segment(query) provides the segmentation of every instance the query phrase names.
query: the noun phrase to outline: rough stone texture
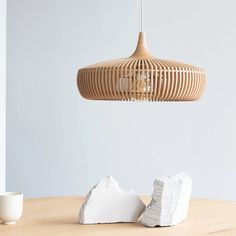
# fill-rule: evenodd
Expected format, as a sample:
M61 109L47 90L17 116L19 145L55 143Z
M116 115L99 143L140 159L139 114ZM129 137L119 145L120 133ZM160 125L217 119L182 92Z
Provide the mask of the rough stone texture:
M148 206L147 206L142 218L141 222L145 225L150 227L161 226L173 226L177 224L186 219L189 205L189 201L191 193L192 184L192 180L190 176L185 173L180 173L170 177L165 177L159 178L155 180L153 185L154 187L154 191L152 195L152 199Z
M138 219L145 209L145 205L135 193L133 190L127 191L122 190L119 186L118 182L111 177L106 177L100 181L97 185L92 188L86 197L86 199L81 208L79 216L79 222L82 224L112 223L121 222L134 222Z

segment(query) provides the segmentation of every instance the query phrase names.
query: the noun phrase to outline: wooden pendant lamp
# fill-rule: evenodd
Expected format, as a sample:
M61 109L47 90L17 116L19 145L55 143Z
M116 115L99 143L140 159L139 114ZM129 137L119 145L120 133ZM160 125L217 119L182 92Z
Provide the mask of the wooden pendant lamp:
M86 68L79 69L77 77L77 83L80 94L86 99L97 100L112 100L133 101L137 100L144 101L192 101L200 99L204 91L206 83L206 75L204 70L198 67L173 61L158 59L151 55L147 48L144 34L142 31L142 13L141 16L141 29L136 50L130 57L103 62L85 67Z

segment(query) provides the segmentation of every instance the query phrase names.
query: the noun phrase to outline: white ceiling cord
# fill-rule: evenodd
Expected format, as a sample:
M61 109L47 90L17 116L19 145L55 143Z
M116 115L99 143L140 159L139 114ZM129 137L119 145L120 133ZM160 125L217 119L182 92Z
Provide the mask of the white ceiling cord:
M143 0L139 0L141 1L141 32L143 32Z

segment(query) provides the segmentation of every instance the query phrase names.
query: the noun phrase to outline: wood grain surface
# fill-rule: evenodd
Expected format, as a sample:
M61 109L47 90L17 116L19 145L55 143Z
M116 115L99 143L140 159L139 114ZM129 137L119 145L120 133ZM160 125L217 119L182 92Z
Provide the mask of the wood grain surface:
M195 199L191 200L189 214L187 220L174 227L164 227L148 228L142 225L138 222L134 223L105 224L101 225L82 225L78 224L78 215L80 207L83 201L83 197L52 197L50 198L33 199L25 200L24 205L24 211L22 219L15 225L6 225L0 224L0 236L69 236L136 236L196 236L204 235L217 236L236 236L236 202L230 201L207 200ZM146 197L142 198L145 203L149 202L149 198Z

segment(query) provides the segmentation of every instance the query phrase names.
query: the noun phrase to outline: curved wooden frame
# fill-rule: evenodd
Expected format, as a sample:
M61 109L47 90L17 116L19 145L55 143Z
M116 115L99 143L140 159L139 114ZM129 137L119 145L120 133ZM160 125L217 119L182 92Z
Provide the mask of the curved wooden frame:
M128 58L113 60L96 64L80 69L77 76L77 84L81 95L86 99L99 100L112 100L133 101L137 100L146 101L191 101L198 100L203 94L206 83L206 77L204 69L174 61L157 59L152 56L149 52L146 45L144 32L140 32L137 48L133 54Z

